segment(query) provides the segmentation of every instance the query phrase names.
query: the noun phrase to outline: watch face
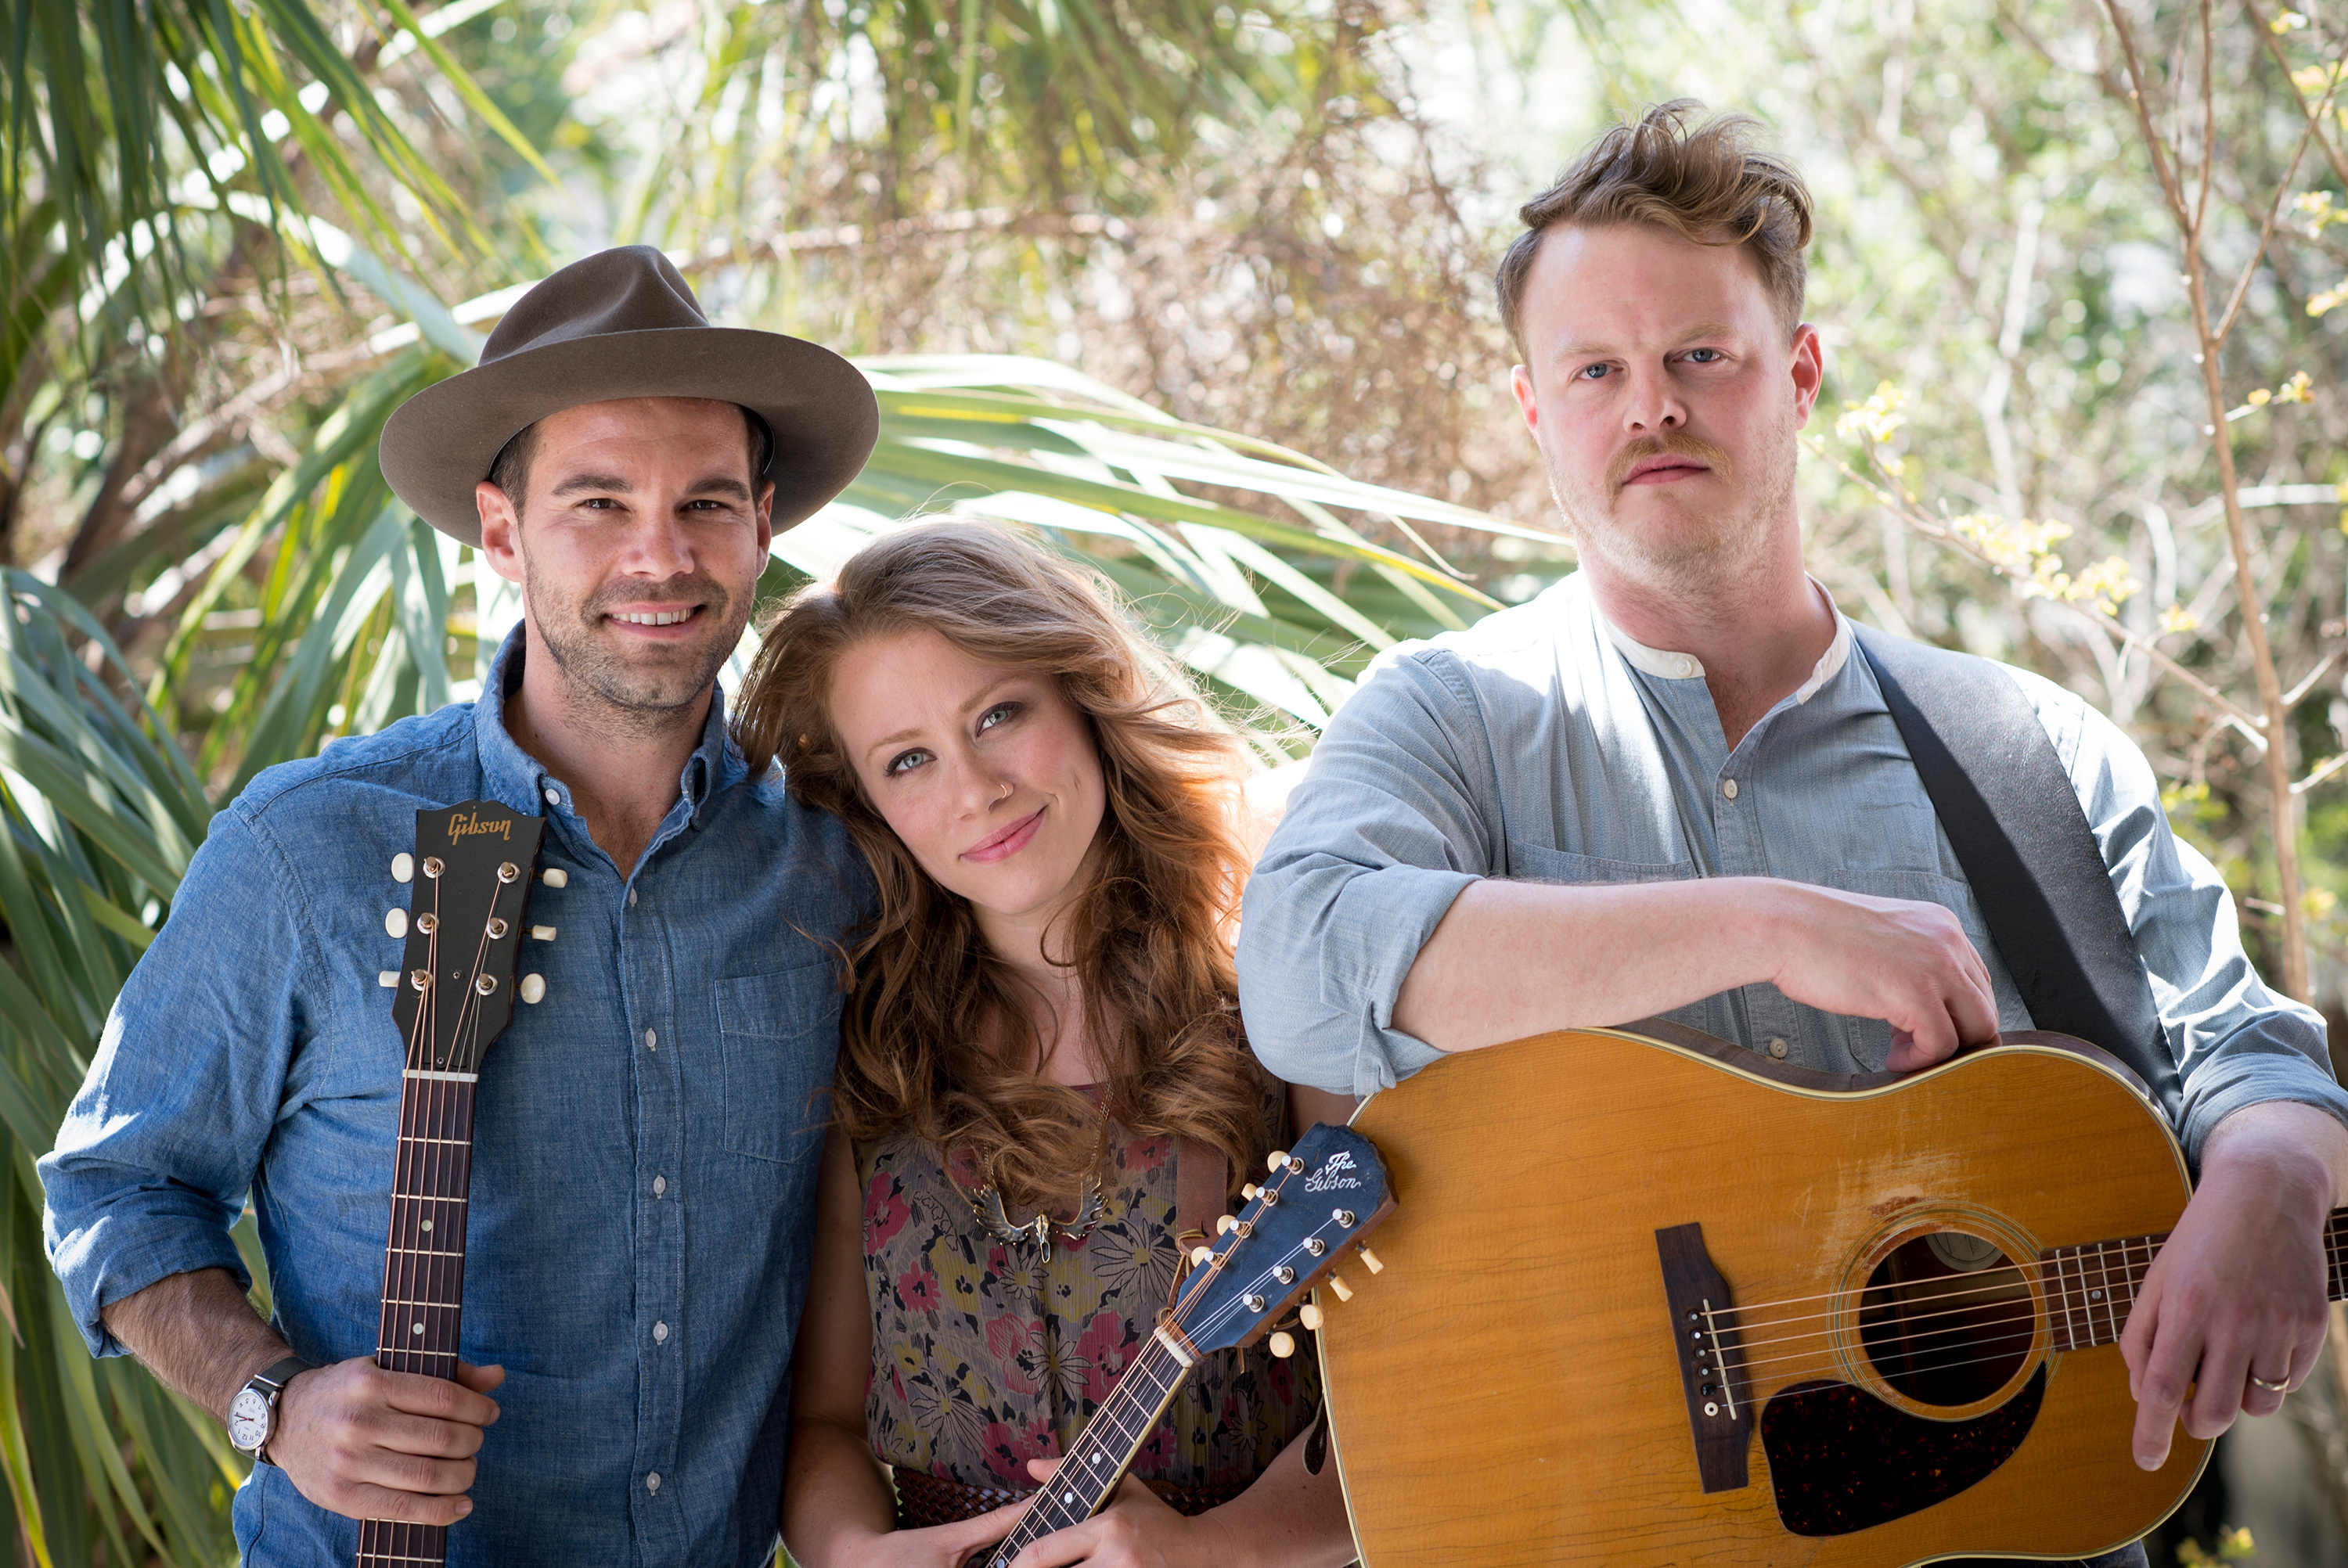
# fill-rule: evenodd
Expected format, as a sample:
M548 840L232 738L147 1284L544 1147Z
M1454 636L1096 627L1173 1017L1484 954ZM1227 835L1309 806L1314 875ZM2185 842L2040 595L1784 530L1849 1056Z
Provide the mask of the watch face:
M265 1395L249 1387L239 1391L232 1402L227 1427L232 1444L246 1454L255 1452L267 1438L270 1425L270 1408Z

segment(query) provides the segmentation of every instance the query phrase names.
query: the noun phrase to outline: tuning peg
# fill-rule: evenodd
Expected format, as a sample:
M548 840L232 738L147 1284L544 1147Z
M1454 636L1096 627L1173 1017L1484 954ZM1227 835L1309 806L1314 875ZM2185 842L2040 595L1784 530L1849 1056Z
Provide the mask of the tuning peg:
M523 977L518 987L519 995L525 1003L535 1004L542 999L546 992L546 986L541 975L532 973Z
M1316 1303L1307 1302L1299 1308L1299 1319L1302 1327L1308 1331L1318 1331L1323 1320L1323 1315L1321 1308Z
M1243 1199L1252 1201L1258 1194L1262 1190L1253 1184L1243 1184L1241 1190Z
M395 938L404 938L407 933L408 917L406 911L396 907L387 910L385 918L385 927L388 935Z
M391 874L395 881L403 884L410 883L414 875L414 857L407 853L399 853L393 857L391 863Z
M1195 1266L1203 1266L1210 1260L1213 1255L1211 1247L1202 1245L1192 1249L1189 1255L1190 1263Z
M1365 1266L1373 1276L1381 1273L1385 1266L1367 1247L1363 1247L1358 1250L1358 1255Z
M1352 1299L1354 1293L1338 1276L1332 1274L1328 1281L1331 1288L1340 1301L1346 1301Z
M554 926L536 925L530 927L530 935L534 940L551 942L556 939L557 929Z
M558 889L565 887L568 880L567 873L560 867L548 867L539 873L540 878L546 886Z
M1267 1171L1276 1173L1287 1163L1289 1156L1285 1150L1273 1150L1267 1156Z
M1292 1355L1296 1348L1294 1337L1285 1331L1274 1331L1267 1339L1267 1348L1275 1358L1285 1358Z
M1236 1216L1226 1214L1219 1217L1216 1227L1218 1234L1227 1234L1236 1229L1239 1223Z
M396 989L400 982L400 972L396 970L385 970L378 973L378 985L385 989Z

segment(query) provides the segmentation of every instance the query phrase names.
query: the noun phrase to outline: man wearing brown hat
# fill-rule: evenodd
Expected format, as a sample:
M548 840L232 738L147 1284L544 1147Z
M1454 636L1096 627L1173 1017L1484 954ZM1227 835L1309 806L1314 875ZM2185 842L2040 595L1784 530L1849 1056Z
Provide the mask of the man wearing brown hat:
M778 777L752 778L727 737L715 676L743 632L771 535L818 510L860 470L878 428L872 393L846 361L797 339L709 326L680 275L654 250L593 255L540 283L499 324L479 366L413 397L386 426L381 462L400 499L524 587L525 620L500 649L480 698L264 773L215 820L160 934L121 993L86 1082L42 1167L50 1255L93 1351L136 1354L167 1383L224 1419L259 1461L233 1509L238 1547L249 1563L350 1564L362 1517L444 1525L449 1563L759 1564L773 1554L792 1334L806 1282L809 1217L839 999L828 952L863 905L864 876L837 824L789 803ZM377 975L402 961L385 919L418 810L479 797L548 821L530 919L560 929L526 956L546 988L479 1064L458 1381L382 1370L374 1361L404 1051ZM269 1263L273 1317L259 1318L230 1231L250 1193Z

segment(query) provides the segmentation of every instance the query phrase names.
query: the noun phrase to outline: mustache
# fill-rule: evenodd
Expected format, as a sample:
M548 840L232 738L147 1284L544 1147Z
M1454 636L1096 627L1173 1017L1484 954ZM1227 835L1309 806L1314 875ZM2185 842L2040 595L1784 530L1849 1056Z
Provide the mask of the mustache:
M1609 466L1605 485L1609 493L1622 487L1633 465L1657 456L1684 456L1701 462L1725 477L1730 467L1726 453L1715 445L1687 433L1676 432L1634 441L1622 450Z

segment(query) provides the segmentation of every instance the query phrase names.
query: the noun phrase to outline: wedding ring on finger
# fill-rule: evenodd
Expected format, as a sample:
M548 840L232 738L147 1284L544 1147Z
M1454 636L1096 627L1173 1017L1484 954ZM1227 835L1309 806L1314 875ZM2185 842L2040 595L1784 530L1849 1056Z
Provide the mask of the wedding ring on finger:
M2271 1381L2259 1377L2255 1374L2248 1374L2250 1383L2258 1388L2278 1393L2288 1392L2288 1380Z

